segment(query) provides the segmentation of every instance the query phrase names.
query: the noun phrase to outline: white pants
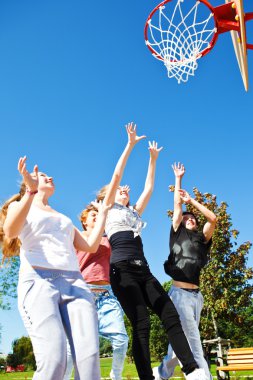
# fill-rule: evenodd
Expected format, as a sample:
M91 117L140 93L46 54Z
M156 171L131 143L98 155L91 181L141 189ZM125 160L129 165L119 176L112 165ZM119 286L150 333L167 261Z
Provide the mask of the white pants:
M66 369L66 335L67 335L71 348L75 369L75 380L100 380L99 349L97 322L97 315L92 294L79 272L54 270L44 269L46 270L34 269L33 273L23 274L20 275L18 288L18 303L20 313L32 342L34 352L37 366L37 369L33 376L33 380L62 380Z

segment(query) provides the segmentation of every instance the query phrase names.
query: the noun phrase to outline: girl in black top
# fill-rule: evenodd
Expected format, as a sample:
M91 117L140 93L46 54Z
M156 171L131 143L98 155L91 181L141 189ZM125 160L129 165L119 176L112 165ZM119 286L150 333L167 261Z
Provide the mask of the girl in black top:
M175 163L172 167L175 175L174 207L173 220L170 233L170 254L168 259L164 264L166 273L173 279L169 294L179 314L183 329L189 343L195 359L199 366L204 369L206 378L211 379L211 375L203 353L198 326L203 305L203 297L199 289L200 270L206 265L212 241L212 235L214 231L216 222L216 218L215 214L190 196L186 191L181 189L181 181L185 171L184 165ZM160 366L155 369L157 375L157 379L168 378L172 376L176 363L172 353L172 349L169 344L168 353L164 358ZM207 219L202 231L198 231L198 223L194 214L187 211L182 213L182 203L192 205Z

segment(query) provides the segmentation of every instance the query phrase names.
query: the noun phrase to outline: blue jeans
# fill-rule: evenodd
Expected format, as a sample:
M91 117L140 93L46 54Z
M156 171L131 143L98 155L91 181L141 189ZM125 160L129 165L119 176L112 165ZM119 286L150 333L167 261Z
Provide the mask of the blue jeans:
M66 367L66 334L69 341L75 366L75 380L100 380L99 351L99 347L97 327L97 314L95 308L92 294L79 272L44 269L33 269L31 273L20 274L18 288L18 304L20 313L26 328L31 339L36 360L37 369L33 376L33 380L63 380Z
M204 357L203 350L200 337L199 328L198 328L200 320L201 311L203 307L203 297L201 292L195 293L189 292L180 288L178 288L172 285L169 292L169 295L174 304L179 315L183 330L188 341L194 357L199 367L204 369L207 379L212 379L207 363ZM176 365L180 364L172 349L171 345L169 345L167 354L164 358L158 369L159 375L166 380L172 376Z
M116 380L121 380L125 357L128 345L128 337L125 328L123 316L123 311L118 301L113 293L110 285L88 285L94 296L98 317L98 325L99 335L111 341L113 352L112 368L110 374L111 379ZM70 352L69 351L67 359L68 364L64 380L69 380L72 370L72 361Z

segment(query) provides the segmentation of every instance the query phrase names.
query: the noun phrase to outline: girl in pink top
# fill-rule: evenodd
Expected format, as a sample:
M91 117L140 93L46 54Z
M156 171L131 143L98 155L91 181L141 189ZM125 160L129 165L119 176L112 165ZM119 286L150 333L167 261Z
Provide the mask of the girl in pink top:
M109 278L110 264L111 248L107 237L103 235L99 248L95 254L86 253L81 251L77 252L80 269L84 279L88 284L94 296L98 317L98 323L99 335L111 341L113 352L112 368L110 374L111 380L121 380L125 357L128 345L128 337L125 328L122 308L114 295L111 287ZM96 222L98 210L93 205L89 205L82 213L80 218L84 230L83 234L86 238L91 234Z
M83 277L93 294L98 316L98 325L99 335L107 339L111 342L113 350L113 358L110 376L111 380L122 380L122 374L128 343L128 337L125 328L122 308L113 293L111 287L109 280L110 261L111 251L110 245L106 236L103 236L98 249L95 254L82 251L77 251L77 255L79 263L79 267ZM94 206L90 204L82 211L80 219L84 229L83 233L84 237L88 237L91 233L95 225L98 211ZM67 368L64 380L69 380L71 375L73 366L72 361L71 354L68 350Z
M77 255L79 263L79 268L85 281L89 284L102 285L109 285L110 283L109 277L110 263L111 250L109 242L106 236L103 236L100 243L99 247L96 253L90 253L81 251L77 251ZM83 235L85 236L89 236L95 225L97 217L97 209L90 204L82 212L80 218L81 223L84 230Z

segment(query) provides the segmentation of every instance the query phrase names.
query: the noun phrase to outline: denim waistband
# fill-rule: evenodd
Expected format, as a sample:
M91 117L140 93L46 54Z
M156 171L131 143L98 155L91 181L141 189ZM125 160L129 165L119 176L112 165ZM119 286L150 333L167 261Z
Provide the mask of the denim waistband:
M106 285L87 284L89 288L92 292L95 297L95 298L102 297L107 297L113 295L112 289L110 284Z

